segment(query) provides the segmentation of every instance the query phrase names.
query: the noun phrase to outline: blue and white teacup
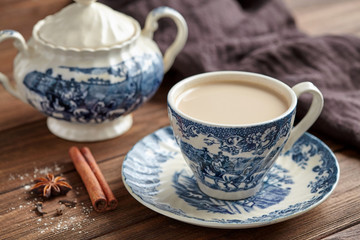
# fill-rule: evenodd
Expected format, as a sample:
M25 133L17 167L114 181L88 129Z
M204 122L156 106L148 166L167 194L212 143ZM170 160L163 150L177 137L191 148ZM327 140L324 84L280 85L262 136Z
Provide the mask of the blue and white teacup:
M296 141L313 124L320 114L323 106L323 98L321 92L310 82L299 83L292 88L276 79L263 75L248 72L228 71L213 72L196 75L183 80L172 87L168 94L168 113L175 137L185 160L193 172L201 191L212 197L227 200L234 200L246 198L255 194L261 189L264 178L281 152L289 150ZM260 85L284 96L289 106L285 112L276 118L263 122L251 124L220 124L203 121L182 112L177 105L177 99L181 94L195 86L221 81L225 79L245 83L254 83ZM313 97L312 103L306 116L293 128L298 96L304 93L310 93Z

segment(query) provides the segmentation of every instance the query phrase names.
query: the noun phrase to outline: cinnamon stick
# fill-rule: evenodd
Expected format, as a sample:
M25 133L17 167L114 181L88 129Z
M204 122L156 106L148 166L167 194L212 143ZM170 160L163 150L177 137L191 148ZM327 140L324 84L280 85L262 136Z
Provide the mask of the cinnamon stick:
M84 147L79 151L81 151L91 169L95 175L105 195L107 200L107 205L110 210L117 208L118 202L115 197L107 182L102 173L96 161L89 148L88 147Z
M105 211L107 206L107 202L106 197L102 189L102 188L93 172L85 159L77 147L71 147L69 150L69 154L73 162L75 167L81 178L86 188L90 198L93 206L96 211L100 212Z

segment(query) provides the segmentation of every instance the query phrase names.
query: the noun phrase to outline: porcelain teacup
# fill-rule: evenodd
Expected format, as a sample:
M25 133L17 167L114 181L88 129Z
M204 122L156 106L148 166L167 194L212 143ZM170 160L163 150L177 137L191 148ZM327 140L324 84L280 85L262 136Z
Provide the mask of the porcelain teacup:
M201 191L210 196L218 199L231 200L243 199L254 195L261 189L264 178L280 154L289 150L296 141L313 124L320 114L323 106L323 98L321 92L310 82L300 83L291 88L280 81L264 75L246 72L232 71L221 71L201 74L189 77L175 84L168 93L168 111L169 117L176 141L180 147L183 157L192 171ZM185 92L203 84L221 83L224 79L241 84L256 84L283 96L287 104L286 110L280 115L269 120L247 124L223 124L200 119L179 109L178 99ZM298 96L304 93L310 93L313 97L311 106L304 118L293 128ZM255 107L253 111L259 111Z

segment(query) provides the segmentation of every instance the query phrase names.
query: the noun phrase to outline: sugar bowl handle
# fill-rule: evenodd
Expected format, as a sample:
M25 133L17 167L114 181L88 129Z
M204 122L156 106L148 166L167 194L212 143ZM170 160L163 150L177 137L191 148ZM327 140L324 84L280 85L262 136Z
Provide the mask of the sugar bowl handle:
M309 93L313 96L312 102L308 111L301 121L295 126L293 128L288 139L283 151L284 152L288 151L297 140L309 129L319 116L322 110L324 102L322 94L318 88L310 82L303 82L294 86L292 89L296 94L297 98L304 93Z
M164 72L168 71L172 65L177 55L183 48L187 39L188 34L188 30L187 25L184 19L180 14L180 13L173 9L168 7L158 7L150 12L147 16L144 29L142 30L142 34L150 38L153 38L153 33L157 30L158 26L157 22L160 18L167 17L171 18L175 23L177 27L177 33L176 37L174 41L165 52L163 60L164 64Z
M9 39L13 39L14 41L14 46L21 52L27 53L28 47L23 37L19 32L12 30L4 30L0 31L0 43L5 40ZM12 85L11 84L9 80L4 74L0 72L0 83L2 83L6 90L14 96L20 99L21 99L21 97L17 88Z

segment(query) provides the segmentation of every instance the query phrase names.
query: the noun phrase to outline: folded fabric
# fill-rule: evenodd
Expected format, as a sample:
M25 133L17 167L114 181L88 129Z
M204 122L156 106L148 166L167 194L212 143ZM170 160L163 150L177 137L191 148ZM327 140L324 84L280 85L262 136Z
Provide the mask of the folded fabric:
M308 36L297 29L294 19L286 7L281 1L273 0L245 0L241 1L231 0L136 0L128 1L101 0L111 7L135 18L143 25L148 12L159 6L169 6L180 12L185 18L189 28L189 36L186 46L177 58L171 70L174 74L169 73L172 77L176 76L178 80L188 76L204 72L220 70L240 70L261 73L278 79L291 86L304 81L311 81L322 91L325 101L324 110L312 129L339 140L360 148L360 39L353 36L326 36L314 37ZM161 20L159 29L154 36L162 51L172 42L176 32L176 26L169 20ZM302 117L307 110L310 100L309 96L305 95L300 98L297 117Z

